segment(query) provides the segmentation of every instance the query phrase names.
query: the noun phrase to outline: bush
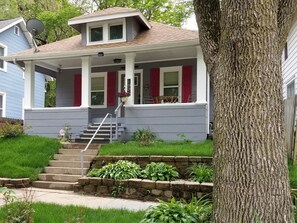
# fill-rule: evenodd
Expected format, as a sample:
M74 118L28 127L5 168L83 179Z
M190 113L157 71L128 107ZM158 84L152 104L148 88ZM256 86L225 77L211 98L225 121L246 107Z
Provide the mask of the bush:
M171 202L166 202L162 201L158 206L152 207L147 210L144 219L140 222L143 223L159 222L166 223L178 222L189 223L207 223L211 222L212 207L211 203L207 200L197 199L193 198L189 204L185 204L172 198Z
M179 173L176 170L176 168L170 165L168 165L162 162L158 163L151 162L153 163L148 164L142 173L143 178L144 178L156 181L157 180L166 180L168 181L173 180L179 177Z
M26 134L25 133L23 127L21 124L11 124L7 122L2 126L2 128L0 130L0 136L6 138L14 138L18 136Z
M133 140L137 141L140 145L145 146L147 146L153 143L156 138L156 135L151 130L147 129L140 129L133 133L132 138Z
M212 167L209 166L205 164L198 164L200 165L195 165L189 168L190 174L192 180L200 183L205 182L212 182L213 178L213 171Z
M109 179L119 180L135 178L138 178L141 174L141 170L140 166L135 163L129 161L121 160L120 160L115 163L110 163L103 167L99 169L94 169L89 172L87 176L92 177L111 178Z

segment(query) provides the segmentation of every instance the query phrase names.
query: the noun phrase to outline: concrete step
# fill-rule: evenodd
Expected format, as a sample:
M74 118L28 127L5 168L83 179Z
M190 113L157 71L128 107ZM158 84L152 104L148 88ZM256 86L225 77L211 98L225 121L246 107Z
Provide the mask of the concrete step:
M49 162L49 166L56 167L65 167L76 168L80 168L81 166L81 162L79 161L74 161L58 160L50 160ZM86 163L84 160L84 165L83 163L84 168L89 168L90 166L90 162L86 161Z
M87 143L62 143L62 148L65 149L74 149L81 150L85 149L85 148L87 145ZM92 143L91 145L90 143L89 149L98 149L100 148L100 144L96 144Z
M54 157L55 160L59 160L63 161L61 160L70 161L80 161L80 155L75 155L59 154L55 154ZM92 155L84 155L84 161L89 161L89 162L93 160L94 156Z
M109 139L104 139L102 140L94 140L93 142L95 143L106 144L110 143ZM87 138L88 139L75 138L75 142L86 143L84 142L88 142L91 140Z
M44 172L50 174L63 174L76 175L80 175L81 173L81 168L74 168L58 167L50 167L48 166L44 168ZM88 170L88 168L84 168L83 171L85 175Z
M35 187L49 189L66 190L73 190L74 184L76 183L72 182L62 182L46 181L34 181L33 183L32 181L32 186Z
M61 154L73 155L78 156L80 155L80 150L74 149L60 149L59 152ZM84 151L84 155L91 155L95 156L97 155L99 150L95 149L88 149L85 153Z
M38 179L41 181L50 181L67 182L78 182L78 179L81 178L81 175L75 175L59 174L49 174L43 173L38 175Z

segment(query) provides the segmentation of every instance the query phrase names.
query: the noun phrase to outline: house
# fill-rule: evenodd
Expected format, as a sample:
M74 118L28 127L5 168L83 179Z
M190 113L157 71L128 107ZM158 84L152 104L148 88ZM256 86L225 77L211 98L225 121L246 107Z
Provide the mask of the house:
M200 46L197 32L148 21L141 12L135 9L115 7L70 19L68 24L78 31L79 35L39 47L37 52L29 50L5 57L5 61L14 62L25 68L25 124L31 126L29 133L53 137L57 137L59 130L66 125L70 127L72 135L78 135L85 128L93 123L100 122L107 113L117 116L119 123L125 127L125 136L128 140L137 129L149 129L156 133L158 137L164 140L176 140L180 139L178 135L182 134L188 139L197 141L206 139L210 120L209 101L209 81ZM35 71L42 71L56 79L56 108L37 108L33 89L31 84L35 76ZM122 108L121 102L117 94L124 89L131 94ZM119 113L114 114L118 107L122 109Z
M0 117L4 117L16 119L23 119L24 115L23 110L24 86L24 71L16 64L6 62L0 58ZM32 39L30 34L26 29L26 24L22 18L14 18L16 19L0 20L0 56L5 56L17 53L17 52L32 48ZM37 73L34 84L34 89L36 93L34 99L35 103L35 107L44 107L44 75Z

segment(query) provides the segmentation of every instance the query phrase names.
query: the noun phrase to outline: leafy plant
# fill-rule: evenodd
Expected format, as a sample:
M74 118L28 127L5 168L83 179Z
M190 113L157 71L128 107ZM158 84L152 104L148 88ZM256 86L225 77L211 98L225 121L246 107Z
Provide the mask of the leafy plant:
M211 222L212 207L211 203L207 200L201 199L198 200L194 198L192 200L189 204L182 203L181 201L176 201L173 197L170 202L159 201L162 203L150 208L146 211L145 216L141 223L150 223L155 222L170 223L174 222L177 223L181 222L186 223L207 223Z
M153 143L156 138L156 135L151 130L147 129L140 129L133 133L132 138L133 140L137 141L140 145L145 146L147 146Z
M141 169L139 165L130 161L122 160L120 160L115 163L110 163L103 167L99 169L93 169L89 172L87 176L91 177L95 177L108 178L118 180L128 179L135 178L139 177L141 174Z
M67 124L66 123L64 128L60 130L59 135L61 137L60 140L62 142L69 142L71 139L71 132L70 134L71 127Z
M181 139L181 141L182 139L184 143L192 143L192 140L186 138L185 134L184 133L180 133L176 135Z
M199 164L197 165L193 165L193 166L189 168L190 175L192 180L193 180L200 183L205 182L212 182L213 178L213 171L212 167L209 166L205 164Z
M0 130L0 136L6 138L14 138L25 134L24 130L22 125L18 123L14 124L9 124L11 123L6 122L2 127Z
M143 169L142 176L144 178L154 180L154 181L159 180L166 180L168 181L173 180L179 177L179 173L176 170L176 168L170 165L166 164L162 162L157 163L153 162L149 164L148 164L144 170Z

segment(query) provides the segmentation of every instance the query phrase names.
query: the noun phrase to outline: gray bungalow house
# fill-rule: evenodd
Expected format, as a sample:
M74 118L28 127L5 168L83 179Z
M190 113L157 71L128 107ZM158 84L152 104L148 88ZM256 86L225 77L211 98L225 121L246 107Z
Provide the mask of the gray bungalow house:
M37 53L30 49L4 58L8 62L15 61L25 68L25 125L31 126L29 133L57 138L60 129L67 125L71 127L71 133L77 135L90 125L100 121L108 112L118 117L119 122L125 127L125 136L127 140L136 129L149 129L156 133L162 140L179 140L178 134L184 134L187 139L197 141L206 139L210 120L209 96L210 92L209 81L200 46L197 32L148 21L140 11L133 9L115 7L70 19L68 24L78 31L79 35L39 47ZM36 71L41 71L55 78L57 84L55 108L35 108L33 82ZM121 103L117 92L128 91L130 95L118 114L113 113Z

